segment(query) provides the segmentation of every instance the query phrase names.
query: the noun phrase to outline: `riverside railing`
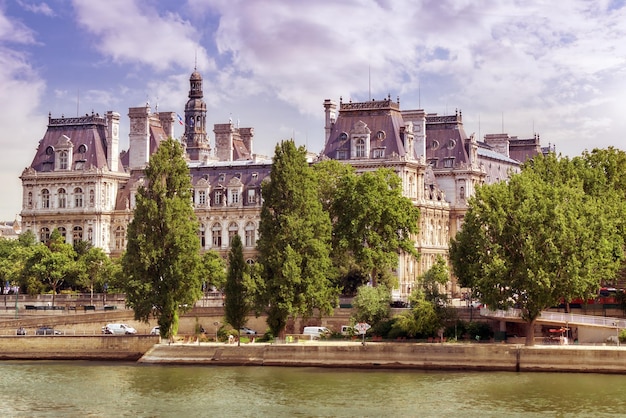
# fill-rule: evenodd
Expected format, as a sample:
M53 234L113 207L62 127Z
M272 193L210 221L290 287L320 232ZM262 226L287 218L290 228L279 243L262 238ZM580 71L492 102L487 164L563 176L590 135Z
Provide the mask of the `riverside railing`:
M602 327L619 328L626 328L626 320L621 318L600 316L566 313L542 311L538 320L541 322L553 322L566 324L598 326ZM480 308L480 315L492 318L513 319L521 319L521 310L512 308L507 310L491 310L487 308Z

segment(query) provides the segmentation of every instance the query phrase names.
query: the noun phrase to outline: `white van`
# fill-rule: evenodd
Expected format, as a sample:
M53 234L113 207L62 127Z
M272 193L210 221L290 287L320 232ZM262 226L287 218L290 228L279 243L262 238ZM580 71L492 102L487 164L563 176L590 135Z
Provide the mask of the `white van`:
M102 328L102 333L107 334L136 334L137 332L134 328L128 325L124 324L107 324L106 326Z
M304 335L309 335L311 339L318 339L322 336L327 336L331 334L331 332L328 328L319 326L310 326L308 327L304 327L303 334Z

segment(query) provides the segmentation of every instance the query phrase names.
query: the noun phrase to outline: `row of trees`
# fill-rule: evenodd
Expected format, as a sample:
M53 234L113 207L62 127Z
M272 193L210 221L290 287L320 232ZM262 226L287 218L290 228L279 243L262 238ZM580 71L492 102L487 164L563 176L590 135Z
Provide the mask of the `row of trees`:
M419 211L403 196L399 177L391 170L383 169L357 176L352 167L335 161L325 161L312 167L307 163L305 147L296 147L294 141L282 141L276 148L269 181L262 185L263 203L257 244L258 260L252 267L243 262L240 239L232 238L227 279L224 284L227 321L236 329L242 327L251 309L268 314L268 325L273 335L281 335L290 317L311 315L315 312L330 313L337 302L338 294L344 290L352 291L364 283L382 284L389 288L394 284L390 272L397 264L400 249L417 256L412 237L417 231ZM128 229L128 245L122 260L125 293L137 319L146 320L152 315L158 318L162 336L166 337L176 333L179 313L199 298L201 281L219 274L220 265L214 256L202 264L199 254L198 224L191 205L189 173L180 143L170 139L161 144L146 169L147 186L139 190L133 219Z
M528 325L526 345L533 345L534 325L542 310L576 298L586 299L596 294L602 280L612 280L622 266L624 255L626 208L626 153L612 148L604 150L595 150L571 159L550 154L536 157L523 166L520 174L511 176L509 181L481 187L470 201L462 229L451 242L450 257L454 271L462 286L471 287L481 301L494 308L518 307Z
M79 242L74 245L68 244L58 230L54 230L48 243L37 243L33 233L29 231L23 234L16 240L0 239L0 287L3 293L8 292L7 285L12 289L16 287L30 294L37 294L50 291L53 295L62 290L89 292L93 295L94 291L101 292L109 284L114 286L120 271L118 264L110 260L108 256L100 249L92 246L86 242Z

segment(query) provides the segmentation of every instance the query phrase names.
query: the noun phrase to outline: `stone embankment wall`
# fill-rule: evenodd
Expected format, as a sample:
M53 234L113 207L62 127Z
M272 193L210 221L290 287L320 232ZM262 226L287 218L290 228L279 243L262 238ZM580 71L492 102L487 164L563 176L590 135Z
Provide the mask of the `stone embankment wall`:
M127 336L108 335L96 336L67 336L63 335L51 336L27 336L12 336L0 338L0 360L101 360L134 361L139 359L159 341L159 337L151 335Z
M166 364L256 365L261 366L304 366L325 367L441 370L574 372L615 373L626 374L626 350L618 347L577 347L569 346L547 347L527 347L519 345L497 344L422 344L400 343L368 343L364 346L358 343L330 344L319 343L273 345L249 344L238 347L234 345L173 345L157 344L138 361L143 363Z

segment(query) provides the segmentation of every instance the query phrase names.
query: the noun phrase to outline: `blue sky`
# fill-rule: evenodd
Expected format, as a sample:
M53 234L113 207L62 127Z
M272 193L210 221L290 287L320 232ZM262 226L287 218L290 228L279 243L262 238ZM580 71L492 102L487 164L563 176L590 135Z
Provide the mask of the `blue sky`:
M203 76L209 126L233 120L255 129L255 152L272 156L276 142L289 138L317 153L323 148L323 99L360 101L399 96L402 109L424 108L428 113L449 114L461 109L466 132L480 135L503 132L523 138L539 133L543 144L555 144L557 151L571 157L600 146L624 148L626 84L626 11L624 0L584 1L516 0L300 0L0 0L0 173L3 195L0 201L0 220L13 220L21 209L21 171L31 163L38 141L45 133L49 111L55 117L113 110L122 114L122 149L128 148L128 108L150 103L153 109L182 113L187 99L189 76L196 64Z

